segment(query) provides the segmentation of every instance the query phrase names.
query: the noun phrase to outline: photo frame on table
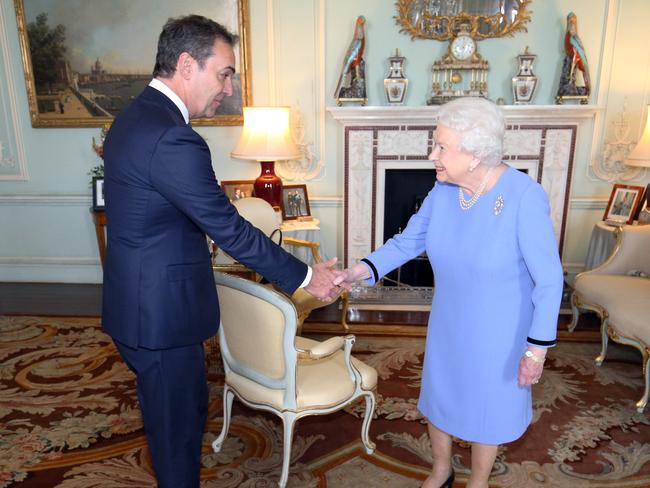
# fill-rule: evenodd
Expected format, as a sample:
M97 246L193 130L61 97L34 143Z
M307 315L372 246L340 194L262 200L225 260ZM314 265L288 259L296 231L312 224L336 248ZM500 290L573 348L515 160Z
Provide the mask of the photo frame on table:
M642 186L615 184L612 190L603 218L607 222L622 224L632 224L643 195L644 189Z
M92 206L94 211L101 211L105 209L104 188L104 177L94 177L92 180L92 190L93 202Z
M222 189L231 202L235 200L254 196L254 180L225 180L220 182L220 185Z
M216 0L210 3L199 0L187 0L180 2L173 0L112 0L108 2L56 2L40 0L14 0L21 54L32 127L100 127L107 123L147 86L151 79L156 55L158 37L167 19L183 16L189 12L205 16L223 25L238 38L234 46L236 72L233 78L233 95L224 99L215 117L192 120L192 125L243 125L243 107L252 104L250 75L249 34L250 27L249 0Z
M284 220L298 219L298 218L311 216L308 196L307 192L307 188L305 184L299 184L295 185L284 185L282 188L282 212Z

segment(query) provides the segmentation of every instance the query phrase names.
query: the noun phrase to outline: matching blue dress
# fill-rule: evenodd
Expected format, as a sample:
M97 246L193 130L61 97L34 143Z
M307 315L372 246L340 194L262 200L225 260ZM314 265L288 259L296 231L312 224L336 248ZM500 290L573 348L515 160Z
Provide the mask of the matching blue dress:
M421 390L418 407L422 414L439 429L467 441L489 444L499 444L515 440L523 434L532 419L531 388L518 386L519 362L528 343L546 348L555 344L557 321L563 286L563 273L549 212L548 199L543 189L527 175L509 167L492 188L468 210L460 210L457 186L440 182L436 184L402 233L392 238L365 259L373 271L371 283L426 250L434 272L435 290L428 326Z

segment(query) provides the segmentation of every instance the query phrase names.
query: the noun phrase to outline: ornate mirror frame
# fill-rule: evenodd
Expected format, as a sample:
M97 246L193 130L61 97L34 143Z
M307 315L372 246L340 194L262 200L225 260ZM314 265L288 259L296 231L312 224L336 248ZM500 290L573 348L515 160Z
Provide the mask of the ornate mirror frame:
M411 14L412 8L418 4L422 5L422 0L397 0L396 5L397 10L396 23L401 26L400 32L410 35L412 39L418 38L445 41L453 38L461 24L470 24L470 35L477 40L500 37L510 36L519 31L527 31L525 25L530 19L530 12L527 7L533 0L512 0L517 6L517 16L511 24L504 24L504 13L499 13L488 15L472 15L461 11L456 15L433 15L424 7L416 26L414 25Z

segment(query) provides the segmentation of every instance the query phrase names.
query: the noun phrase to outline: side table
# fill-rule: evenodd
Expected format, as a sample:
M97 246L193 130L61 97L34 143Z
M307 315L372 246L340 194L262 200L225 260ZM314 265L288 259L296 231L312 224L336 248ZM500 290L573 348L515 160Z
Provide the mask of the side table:
M91 207L90 209L95 227L96 236L101 264L103 269L105 260L106 246L106 235L105 231L106 225L106 216L104 210L95 210Z
M616 226L607 225L604 221L598 221L593 228L585 261L585 271L592 269L602 264L611 254L614 248L616 241L615 232Z
M321 244L319 220L315 218L309 221L289 220L283 221L280 228L284 237L289 237L304 241L308 241ZM306 264L311 265L315 264L313 255L309 247L293 245L284 241L283 247L289 252Z

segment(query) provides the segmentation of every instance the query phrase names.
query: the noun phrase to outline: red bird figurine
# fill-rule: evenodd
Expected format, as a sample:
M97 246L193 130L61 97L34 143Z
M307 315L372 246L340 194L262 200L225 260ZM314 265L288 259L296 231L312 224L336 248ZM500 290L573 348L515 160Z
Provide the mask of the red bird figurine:
M334 97L338 100L343 99L366 99L365 78L365 63L362 57L364 52L365 42L365 32L364 30L365 20L364 16L359 16L356 21L354 35L346 53L343 66Z

